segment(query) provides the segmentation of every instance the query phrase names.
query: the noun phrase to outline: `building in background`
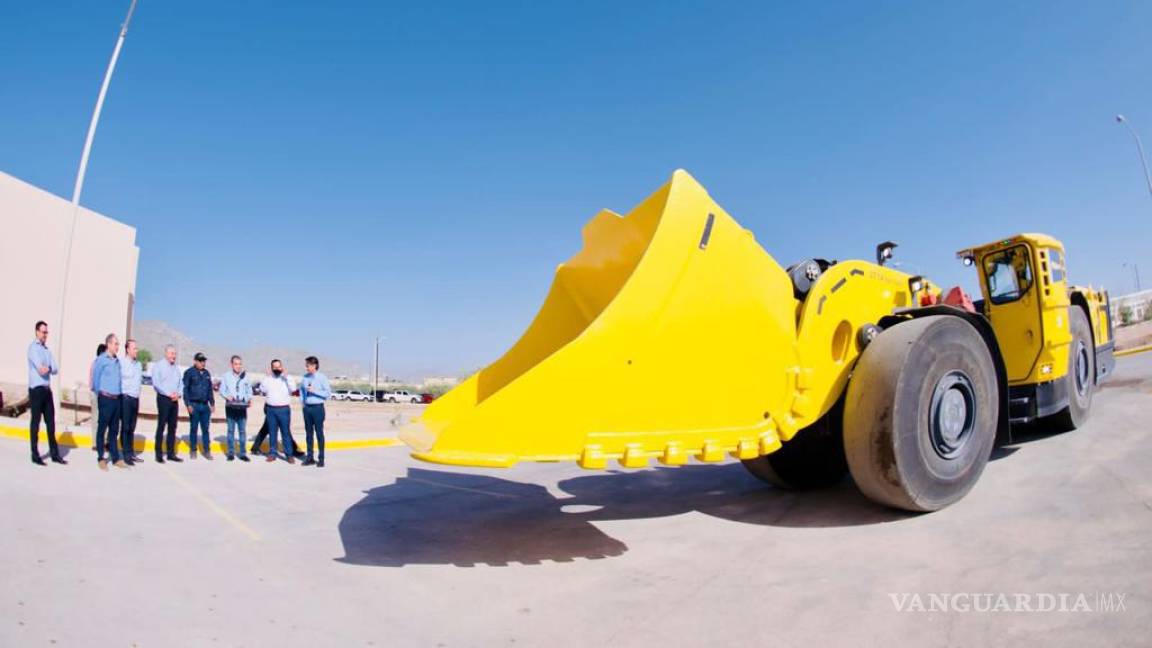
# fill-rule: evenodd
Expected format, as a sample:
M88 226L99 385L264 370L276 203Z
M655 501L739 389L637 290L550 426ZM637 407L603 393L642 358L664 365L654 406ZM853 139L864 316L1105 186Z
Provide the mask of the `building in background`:
M1115 325L1121 325L1140 322L1152 317L1152 289L1111 297L1110 302L1112 319Z
M131 331L138 258L136 229L82 207L76 218L66 316L63 328L59 322L68 234L71 226L72 204L67 200L0 172L0 286L4 287L0 303L0 383L14 390L27 385L26 351L33 338L36 320L49 322L49 344L61 367L61 387L68 393L79 384L87 387L87 372L97 346L108 333L116 333L123 340ZM61 331L63 335L63 355L59 352Z

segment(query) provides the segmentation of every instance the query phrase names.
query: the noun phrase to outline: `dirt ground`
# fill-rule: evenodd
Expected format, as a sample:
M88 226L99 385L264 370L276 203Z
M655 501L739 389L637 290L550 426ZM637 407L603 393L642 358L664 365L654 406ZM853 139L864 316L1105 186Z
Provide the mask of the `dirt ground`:
M1127 326L1115 328L1116 346L1117 350L1152 344L1152 321L1147 321Z

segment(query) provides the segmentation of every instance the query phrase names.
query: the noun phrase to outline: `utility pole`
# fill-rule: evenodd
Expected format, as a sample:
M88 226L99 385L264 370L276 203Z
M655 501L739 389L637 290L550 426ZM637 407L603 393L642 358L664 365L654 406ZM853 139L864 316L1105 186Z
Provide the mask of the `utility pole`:
M379 352L381 337L376 335L375 342L375 358L374 367L373 390L373 402L375 402L378 394L379 374Z
M1141 285L1140 276L1138 270L1138 265L1135 263L1124 263L1123 266L1131 266L1133 269L1135 281L1136 288L1136 292L1140 292L1142 290Z
M70 264L83 185L90 153L102 108L119 56L127 35L130 22L137 4L137 0L132 0L121 28L101 86L90 122L80 161L71 202L71 222L67 242L59 313L60 317L55 326L57 331L56 339L58 363L62 366L64 362L64 349L63 345L67 299L70 273ZM56 413L60 411L60 398L62 394L62 372L57 374L53 398Z
M1133 137L1135 141L1142 166L1146 182L1150 195L1152 195L1152 174L1150 174L1148 164L1142 144L1141 140L1124 115L1118 114L1115 118L1116 122L1124 125Z

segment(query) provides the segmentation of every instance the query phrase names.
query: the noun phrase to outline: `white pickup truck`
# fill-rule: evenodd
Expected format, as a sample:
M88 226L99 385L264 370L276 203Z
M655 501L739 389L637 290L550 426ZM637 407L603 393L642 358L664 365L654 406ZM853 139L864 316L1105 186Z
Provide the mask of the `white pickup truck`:
M421 402L421 396L418 394L414 394L404 390L397 390L395 391L387 391L383 393L381 400L388 403L398 403L402 402L419 403Z
M365 402L372 401L371 395L355 390L336 390L332 393L331 400L336 401L356 401Z

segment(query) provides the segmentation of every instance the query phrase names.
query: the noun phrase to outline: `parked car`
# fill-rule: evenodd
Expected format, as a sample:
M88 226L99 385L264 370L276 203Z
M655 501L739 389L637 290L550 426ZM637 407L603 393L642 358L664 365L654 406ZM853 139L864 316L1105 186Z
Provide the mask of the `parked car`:
M426 404L432 403L436 398L434 394L428 393L420 393L421 403Z
M359 402L371 402L374 400L371 395L355 390L348 390L345 400Z
M382 400L389 403L398 403L402 402L417 403L423 402L419 394L414 394L404 390L396 390L394 391L388 391L384 392Z
M335 401L347 401L348 399L349 390L345 390L334 390L331 395L330 400Z

